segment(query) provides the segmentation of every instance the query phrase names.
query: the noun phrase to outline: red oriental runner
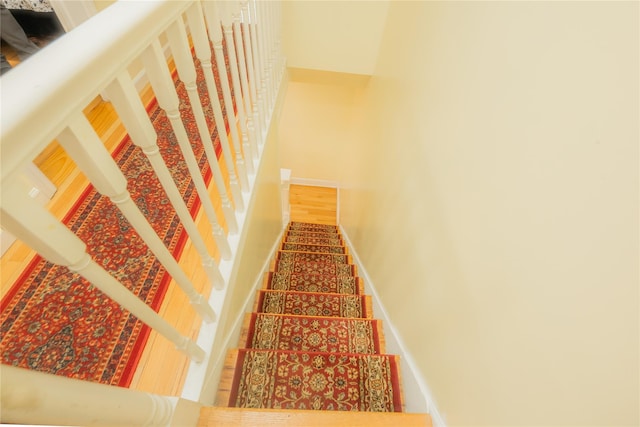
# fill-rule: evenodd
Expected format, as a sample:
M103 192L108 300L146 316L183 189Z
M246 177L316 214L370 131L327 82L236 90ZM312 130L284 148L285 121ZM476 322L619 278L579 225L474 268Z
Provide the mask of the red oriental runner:
M300 409L356 411L402 412L402 402L398 371L398 357L391 355L324 353L239 349L235 375L232 385L230 399L230 406L250 408Z
M36 256L0 303L1 338L0 349L2 363L82 380L122 386L129 385L151 329L79 276L64 267L54 265ZM115 205L89 185L62 221L87 244L89 255L155 311L159 309L171 278ZM178 259L188 237L144 154L126 136L112 154L128 180L128 186L131 196L173 255ZM147 110L157 134L160 151L194 218L200 202L168 119L154 100ZM175 81L181 101L181 115L206 182L210 180L211 175L183 83ZM210 110L209 99L201 69L198 63L198 88L205 111ZM221 149L214 123L210 118L209 126L218 158Z

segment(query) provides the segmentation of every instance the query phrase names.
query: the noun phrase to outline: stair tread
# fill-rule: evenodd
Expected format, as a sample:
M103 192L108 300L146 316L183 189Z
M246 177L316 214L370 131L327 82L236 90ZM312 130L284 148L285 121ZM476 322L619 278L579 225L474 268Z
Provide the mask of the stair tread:
M367 354L385 354L385 342L383 332L382 322L377 319L305 316L286 314L254 313L247 313L240 337L240 343L244 343L247 348L271 350L281 350L315 352L341 352Z
M286 291L267 289L261 289L257 293L253 312L289 314L298 314L310 316L322 316L334 313L342 317L359 318L372 318L372 308L371 297L366 295L351 294L319 293L299 291Z
M278 271L266 273L264 287L266 289L285 291L295 291L324 293L343 294L353 294L360 295L364 293L364 286L360 277L337 275L329 275L287 272Z
M240 348L229 351L223 370L233 374L222 378L215 402L216 406L253 407L264 407L294 409L302 409L385 412L402 412L404 408L399 372L400 356L391 354L369 354L249 349ZM272 390L287 389L288 378L299 377L301 390L293 396L272 394ZM324 391L329 385L326 381L316 388L317 382L309 383L317 376L329 378L332 384L342 377L343 385L330 391L330 396ZM355 385L366 379L389 385L381 389L371 390L367 387L359 387ZM347 396L341 392L342 388L356 394Z
M388 413L372 412L326 411L279 409L257 409L209 406L201 409L198 427L218 426L223 427L237 427L262 425L267 426L294 427L304 426L309 427L341 427L345 426L358 427L410 427L426 427L433 426L429 414L417 413L393 412Z

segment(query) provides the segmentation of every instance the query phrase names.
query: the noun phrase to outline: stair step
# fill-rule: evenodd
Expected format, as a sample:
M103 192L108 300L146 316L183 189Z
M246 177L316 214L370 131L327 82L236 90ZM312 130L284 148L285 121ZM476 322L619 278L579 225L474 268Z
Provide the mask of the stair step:
M311 235L287 234L284 239L282 243L299 244L324 245L333 246L343 246L343 242L339 235L331 236L333 235L319 235L315 234L310 236Z
M240 338L240 343L244 343L247 348L267 350L284 350L304 352L320 352L374 354L381 354L385 352L384 338L381 321L374 319L357 319L337 317L317 317L282 314L254 313L247 313Z
M387 412L402 412L404 408L399 369L399 356L393 355L307 352L243 349L237 349L229 351L223 370L215 405L222 406L282 409L300 409Z
M291 229L285 231L285 236L300 236L317 237L334 238L338 238L342 239L341 234L335 230L335 232L331 231L320 231L298 230L289 230Z
M271 271L287 271L293 273L324 274L327 275L350 275L355 276L357 273L356 267L350 262L351 258L347 255L313 253L287 252L279 251L276 255L275 259L270 265Z
M342 427L346 426L355 427L432 427L431 417L427 414L403 413L385 413L338 411L289 410L271 409L259 409L216 407L202 407L198 427L243 427L266 426L291 427Z
M266 273L264 288L273 290L282 291L316 292L321 293L348 294L364 294L364 285L361 278L350 275L330 275L299 273L284 271Z
M283 242L280 248L283 251L310 252L314 253L333 254L347 254L347 249L343 246L334 246L324 245L304 244Z
M301 230L318 231L322 231L339 232L338 227L334 225L318 224L314 223L294 222L290 222L289 227L288 225L288 230Z
M372 302L371 297L366 295L353 295L329 293L322 293L291 291L261 290L257 292L253 311L258 312L280 314L291 314L311 316L336 316L354 318L373 318Z

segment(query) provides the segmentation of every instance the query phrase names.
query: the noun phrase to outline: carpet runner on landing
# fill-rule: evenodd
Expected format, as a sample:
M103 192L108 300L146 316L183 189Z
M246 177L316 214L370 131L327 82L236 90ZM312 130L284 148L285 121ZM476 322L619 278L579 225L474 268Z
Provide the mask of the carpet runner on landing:
M335 226L292 222L286 230L282 248L277 254L265 279L264 288L257 293L254 313L247 314L240 340L240 348L231 352L227 369L233 369L233 377L225 388L221 386L217 401L218 405L251 408L300 409L356 411L402 412L403 400L400 384L398 356L384 354L384 339L381 321L372 319L370 297L364 295L362 281L356 275L356 270ZM333 248L339 248L342 254L335 254Z

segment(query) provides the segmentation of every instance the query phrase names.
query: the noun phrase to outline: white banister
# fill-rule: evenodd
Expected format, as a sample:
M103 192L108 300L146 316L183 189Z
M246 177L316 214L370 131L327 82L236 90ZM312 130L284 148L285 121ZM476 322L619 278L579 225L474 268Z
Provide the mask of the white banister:
M211 137L197 88L197 73L193 62L186 31L182 19L178 19L167 29L167 35L178 73L179 77L184 83L196 122L201 141L203 145L212 174L221 199L224 217L229 228L237 232L237 223L235 213L228 197L225 183ZM227 253L223 258L230 259L231 254ZM226 133L224 126L221 132Z
M234 4L219 4L221 12L221 18L223 33L228 55L232 81L236 103L239 122L242 135L242 149L248 174L255 174L252 151L247 126L247 118L245 112L245 104L244 97L249 94L243 94L240 79L238 60L236 53L237 48L235 44L234 33L230 7Z
M134 84L127 72L123 72L106 88L105 92L109 98L128 132L133 143L142 149L173 206L193 244L201 260L202 265L209 280L215 288L220 289L224 286L224 280L214 259L210 254L202 237L174 181L168 168L161 155L157 142L157 134L136 91Z
M218 133L222 150L222 156L225 162L229 178L229 183L236 211L240 212L244 211L244 203L239 182L235 170L235 164L229 141L223 113L220 103L219 95L213 72L213 65L211 61L212 56L212 52L208 38L202 10L200 4L194 4L187 12L187 17L197 58L199 59L201 63ZM228 197L224 198L221 196L223 208L228 210L233 208ZM229 233L234 234L238 231L237 221L234 213L234 223L229 225Z
M180 287L184 291L193 307L205 320L210 322L214 320L215 314L202 295L198 294L190 280L178 264L138 207L133 201L127 188L127 179L104 146L84 115L80 114L70 120L68 127L58 137L60 144L94 185L98 192L108 197L120 210L133 227Z
M97 288L166 338L175 344L177 348L197 361L203 361L204 351L188 338L183 336L179 332L93 260L87 252L85 244L46 209L28 196L23 183L18 179L9 179L3 182L2 191L3 204L0 213L3 226L7 226L10 231L52 263L65 266L81 275Z
M195 156L179 111L179 99L170 74L163 56L160 44L156 39L142 54L141 58L160 107L165 111L170 122L199 196L205 213L210 224L215 241L223 259L229 259L231 255L231 250L227 239L222 228L219 223L205 183Z
M10 366L2 365L0 369L0 399L2 403L1 423L13 424L79 425L88 426L162 426L179 425L197 418L200 405L181 399L95 383L86 382ZM179 414L177 407L185 408L189 408L190 415Z
M241 186L243 191L249 191L249 185L247 167L240 143L241 140L239 134L234 109L234 102L231 93L223 46L223 34L221 28L221 22L217 3L212 1L203 1L202 5L204 9L206 21L210 39L213 45L222 91L234 147L237 168ZM240 106L241 93L235 93L236 99L236 105ZM238 106L238 115L240 109Z
M261 159L267 133L278 116L274 111L282 75L278 25L281 19L279 7L269 0L166 0L144 1L117 1L2 76L0 139L2 154L0 158L0 225L48 261L69 269L170 342L188 357L169 358L187 372L182 388L171 391L189 399L149 394L1 365L1 422L26 424L196 426L199 403L210 402L211 374L222 360L229 301L237 299L239 288L232 286L244 265L242 254L257 223L256 209L260 209L261 188L273 165ZM73 164L103 196L109 198L159 261L173 279L167 286L179 286L193 306L175 306L177 290L171 288L157 313L129 288L139 279L110 273L92 256L101 246L90 247L58 218L65 206L70 206L83 181L74 179L73 190L65 194L66 181L50 209L29 197L23 170L57 139ZM118 164L107 147L123 134L122 127L129 134L120 147L131 148L141 161L140 149L148 161L140 164L144 174L155 174L152 191L164 191L170 204L160 203L189 235L179 262L148 215L127 187L133 177ZM99 135L84 114L101 93L111 102L99 105L109 116L106 133ZM150 339L144 354L150 354L150 365L131 359L126 369L137 369L131 387L145 387L150 366L156 366L156 348ZM180 172L197 193L200 211L192 213L180 187L183 177L173 176L174 160L180 163ZM204 151L214 182L207 184L193 150L199 154ZM165 157L164 123L172 125L167 133L179 159ZM189 104L195 126L181 119L181 102ZM148 79L151 89L140 96L130 72L144 85ZM200 62L211 104L199 89L201 75L196 63ZM156 97L151 118L143 102L149 94ZM181 374L173 369L154 373L167 377L163 385ZM174 63L181 83L177 88L171 73ZM192 325L193 308L200 316ZM192 246L198 256L189 260ZM129 257L128 266L140 261ZM176 324L168 323L177 314Z

